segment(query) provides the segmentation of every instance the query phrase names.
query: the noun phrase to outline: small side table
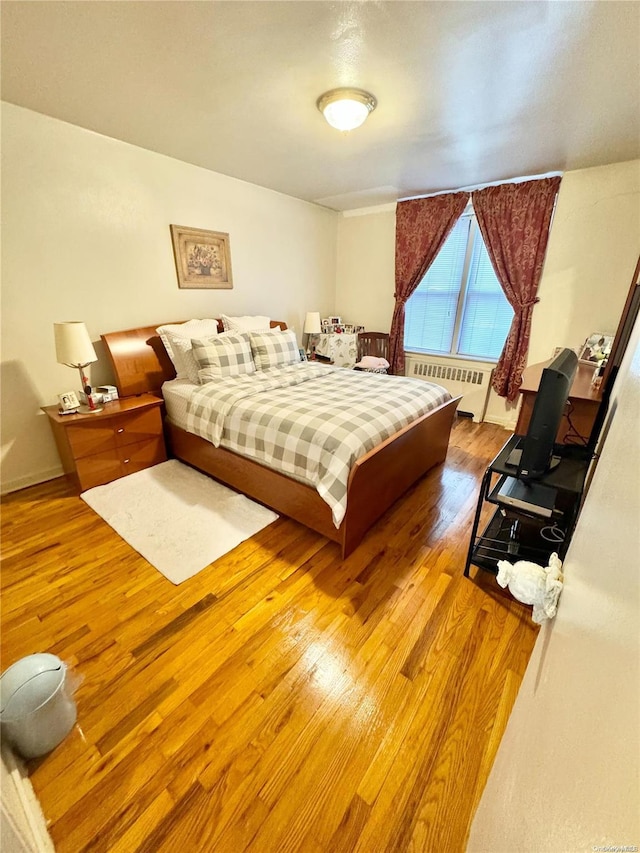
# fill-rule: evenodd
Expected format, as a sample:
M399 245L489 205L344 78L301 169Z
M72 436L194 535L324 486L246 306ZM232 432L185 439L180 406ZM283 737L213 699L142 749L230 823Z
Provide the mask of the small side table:
M103 411L93 414L60 415L56 405L42 408L49 419L65 473L80 492L165 461L167 457L164 439L161 412L162 400L150 394L124 398L104 404Z
M338 366L352 368L357 361L357 334L335 333L323 333L321 334L311 334L309 341L309 346L315 348L316 354L321 356Z

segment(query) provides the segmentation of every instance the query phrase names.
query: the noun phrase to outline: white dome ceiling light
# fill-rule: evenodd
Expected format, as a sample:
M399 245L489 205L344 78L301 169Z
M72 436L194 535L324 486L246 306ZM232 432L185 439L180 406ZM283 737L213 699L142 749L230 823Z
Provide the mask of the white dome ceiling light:
M331 126L341 131L349 131L362 125L370 113L375 109L377 102L374 96L364 90L352 88L336 88L321 95L317 102L317 106Z

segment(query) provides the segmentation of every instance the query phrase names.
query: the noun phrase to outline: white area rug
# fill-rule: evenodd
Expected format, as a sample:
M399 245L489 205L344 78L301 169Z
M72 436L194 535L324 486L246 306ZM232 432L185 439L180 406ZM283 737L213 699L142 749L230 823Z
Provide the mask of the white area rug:
M183 582L278 518L277 514L222 485L176 460L168 461L84 492L81 497L96 512L128 543L175 585Z

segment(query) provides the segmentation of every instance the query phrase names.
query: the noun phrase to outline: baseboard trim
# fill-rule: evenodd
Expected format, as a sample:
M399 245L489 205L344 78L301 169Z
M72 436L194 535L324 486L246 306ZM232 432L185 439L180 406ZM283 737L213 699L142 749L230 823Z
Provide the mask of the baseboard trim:
M0 487L0 494L5 495L18 490L34 485L40 484L64 475L63 468L59 465L40 472L34 473L3 482Z
M517 421L512 418L493 415L487 416L485 413L484 421L488 423L494 424L512 432L514 432Z

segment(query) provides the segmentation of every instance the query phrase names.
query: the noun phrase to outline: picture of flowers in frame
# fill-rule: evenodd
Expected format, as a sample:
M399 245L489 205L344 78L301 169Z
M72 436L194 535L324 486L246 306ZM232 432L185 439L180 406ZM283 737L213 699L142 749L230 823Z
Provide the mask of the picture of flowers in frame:
M179 288L233 289L229 237L227 233L185 227L171 224L170 227Z

